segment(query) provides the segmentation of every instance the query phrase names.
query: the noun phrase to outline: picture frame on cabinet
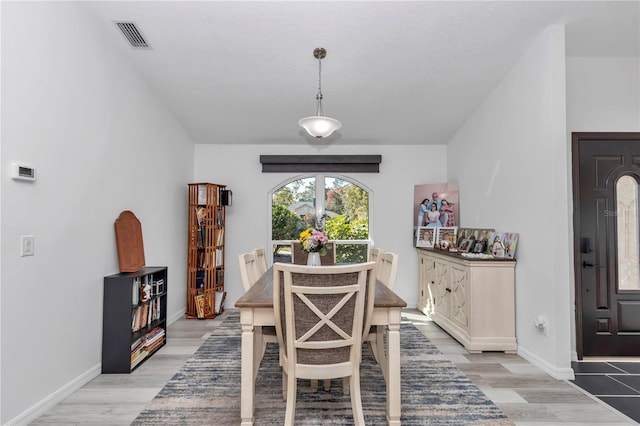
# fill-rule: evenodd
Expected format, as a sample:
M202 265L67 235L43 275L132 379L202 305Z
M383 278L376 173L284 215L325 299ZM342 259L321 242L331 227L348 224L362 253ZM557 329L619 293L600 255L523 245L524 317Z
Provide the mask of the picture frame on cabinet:
M438 227L436 233L436 238L435 243L439 244L443 241L447 241L447 247L454 247L456 243L456 238L458 227Z
M475 243L475 239L471 238L466 238L460 242L460 244L458 248L461 253L467 253L471 250Z
M433 248L434 246L436 236L436 232L438 228L430 227L418 227L416 234L416 247Z
M491 241L491 254L495 257L502 258L515 259L515 253L519 237L518 233L511 232L507 232L497 231Z

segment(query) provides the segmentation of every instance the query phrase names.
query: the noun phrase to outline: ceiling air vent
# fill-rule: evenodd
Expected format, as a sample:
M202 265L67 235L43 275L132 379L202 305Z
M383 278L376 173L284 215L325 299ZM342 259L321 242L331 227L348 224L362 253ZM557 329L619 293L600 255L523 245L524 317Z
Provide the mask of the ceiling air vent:
M132 48L139 49L150 49L149 45L145 39L142 34L136 26L134 22L126 22L120 21L114 23L120 30L130 44Z

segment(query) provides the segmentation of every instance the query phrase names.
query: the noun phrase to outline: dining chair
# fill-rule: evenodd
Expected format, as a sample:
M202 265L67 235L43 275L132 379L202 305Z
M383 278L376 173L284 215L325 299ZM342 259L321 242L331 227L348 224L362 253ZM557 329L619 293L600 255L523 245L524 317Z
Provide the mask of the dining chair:
M385 252L380 248L372 247L369 252L369 261L373 261L376 262L376 270L377 270L379 266L379 262L378 262L381 255L381 254Z
M380 248L375 247L371 247L370 251L369 252L369 261L372 261L377 262L380 254L383 252Z
M285 425L294 425L298 378L318 380L349 377L351 401L354 422L357 426L365 424L361 401L359 368L361 360L362 332L365 320L365 297L375 285L375 262L357 264L322 267L310 267L302 265L275 263L273 268L274 278L273 294L276 331L280 347L280 357L283 370L283 392L286 387L286 400ZM373 305L372 297L367 300Z
M256 258L255 253L251 252L239 254L239 260L240 270L242 282L245 292L249 290L253 285L259 279L261 275Z
M291 248L292 258L291 263L301 265L306 265L309 253L308 253L302 248L302 244L298 241L293 241ZM326 246L327 252L324 256L320 256L322 266L336 265L335 241L329 240Z
M259 247L255 249L254 248L253 252L255 256L259 273L261 274L259 275L265 274L268 269L268 265L267 261L264 247Z
M250 252L239 254L239 264L242 282L245 292L251 288L263 274L260 272L258 263L254 251ZM276 335L276 331L274 326L262 326L260 329L255 331L261 334L262 344L261 355L257 361L257 365L256 367L260 365L261 361L265 354L268 343L278 343ZM257 372L258 368L253 369Z
M382 284L391 289L394 289L397 274L398 262L398 255L391 252L383 252L379 255L376 267L376 279ZM382 368L385 372L384 363L386 359L384 347L384 331L383 327L371 326L369 330L365 330L365 334L362 339L367 343L372 354L375 360Z

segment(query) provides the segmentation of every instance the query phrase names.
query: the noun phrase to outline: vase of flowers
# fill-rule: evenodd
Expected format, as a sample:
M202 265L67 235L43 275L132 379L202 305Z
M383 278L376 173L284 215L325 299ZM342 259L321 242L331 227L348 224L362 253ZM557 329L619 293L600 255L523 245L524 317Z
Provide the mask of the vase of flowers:
M303 248L308 254L307 265L312 266L320 266L321 262L319 257L327 253L326 245L328 240L326 233L323 231L311 228L308 228L300 233L299 240Z

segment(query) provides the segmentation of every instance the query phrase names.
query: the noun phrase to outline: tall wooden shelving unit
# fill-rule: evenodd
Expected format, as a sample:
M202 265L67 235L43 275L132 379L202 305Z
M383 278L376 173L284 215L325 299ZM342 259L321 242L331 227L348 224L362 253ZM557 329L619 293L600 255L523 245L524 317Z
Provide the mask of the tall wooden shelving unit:
M209 183L193 183L188 185L188 249L186 318L213 318L222 312L224 300L225 238L225 206L222 202L221 193L226 190L226 186ZM197 299L201 301L200 306Z

